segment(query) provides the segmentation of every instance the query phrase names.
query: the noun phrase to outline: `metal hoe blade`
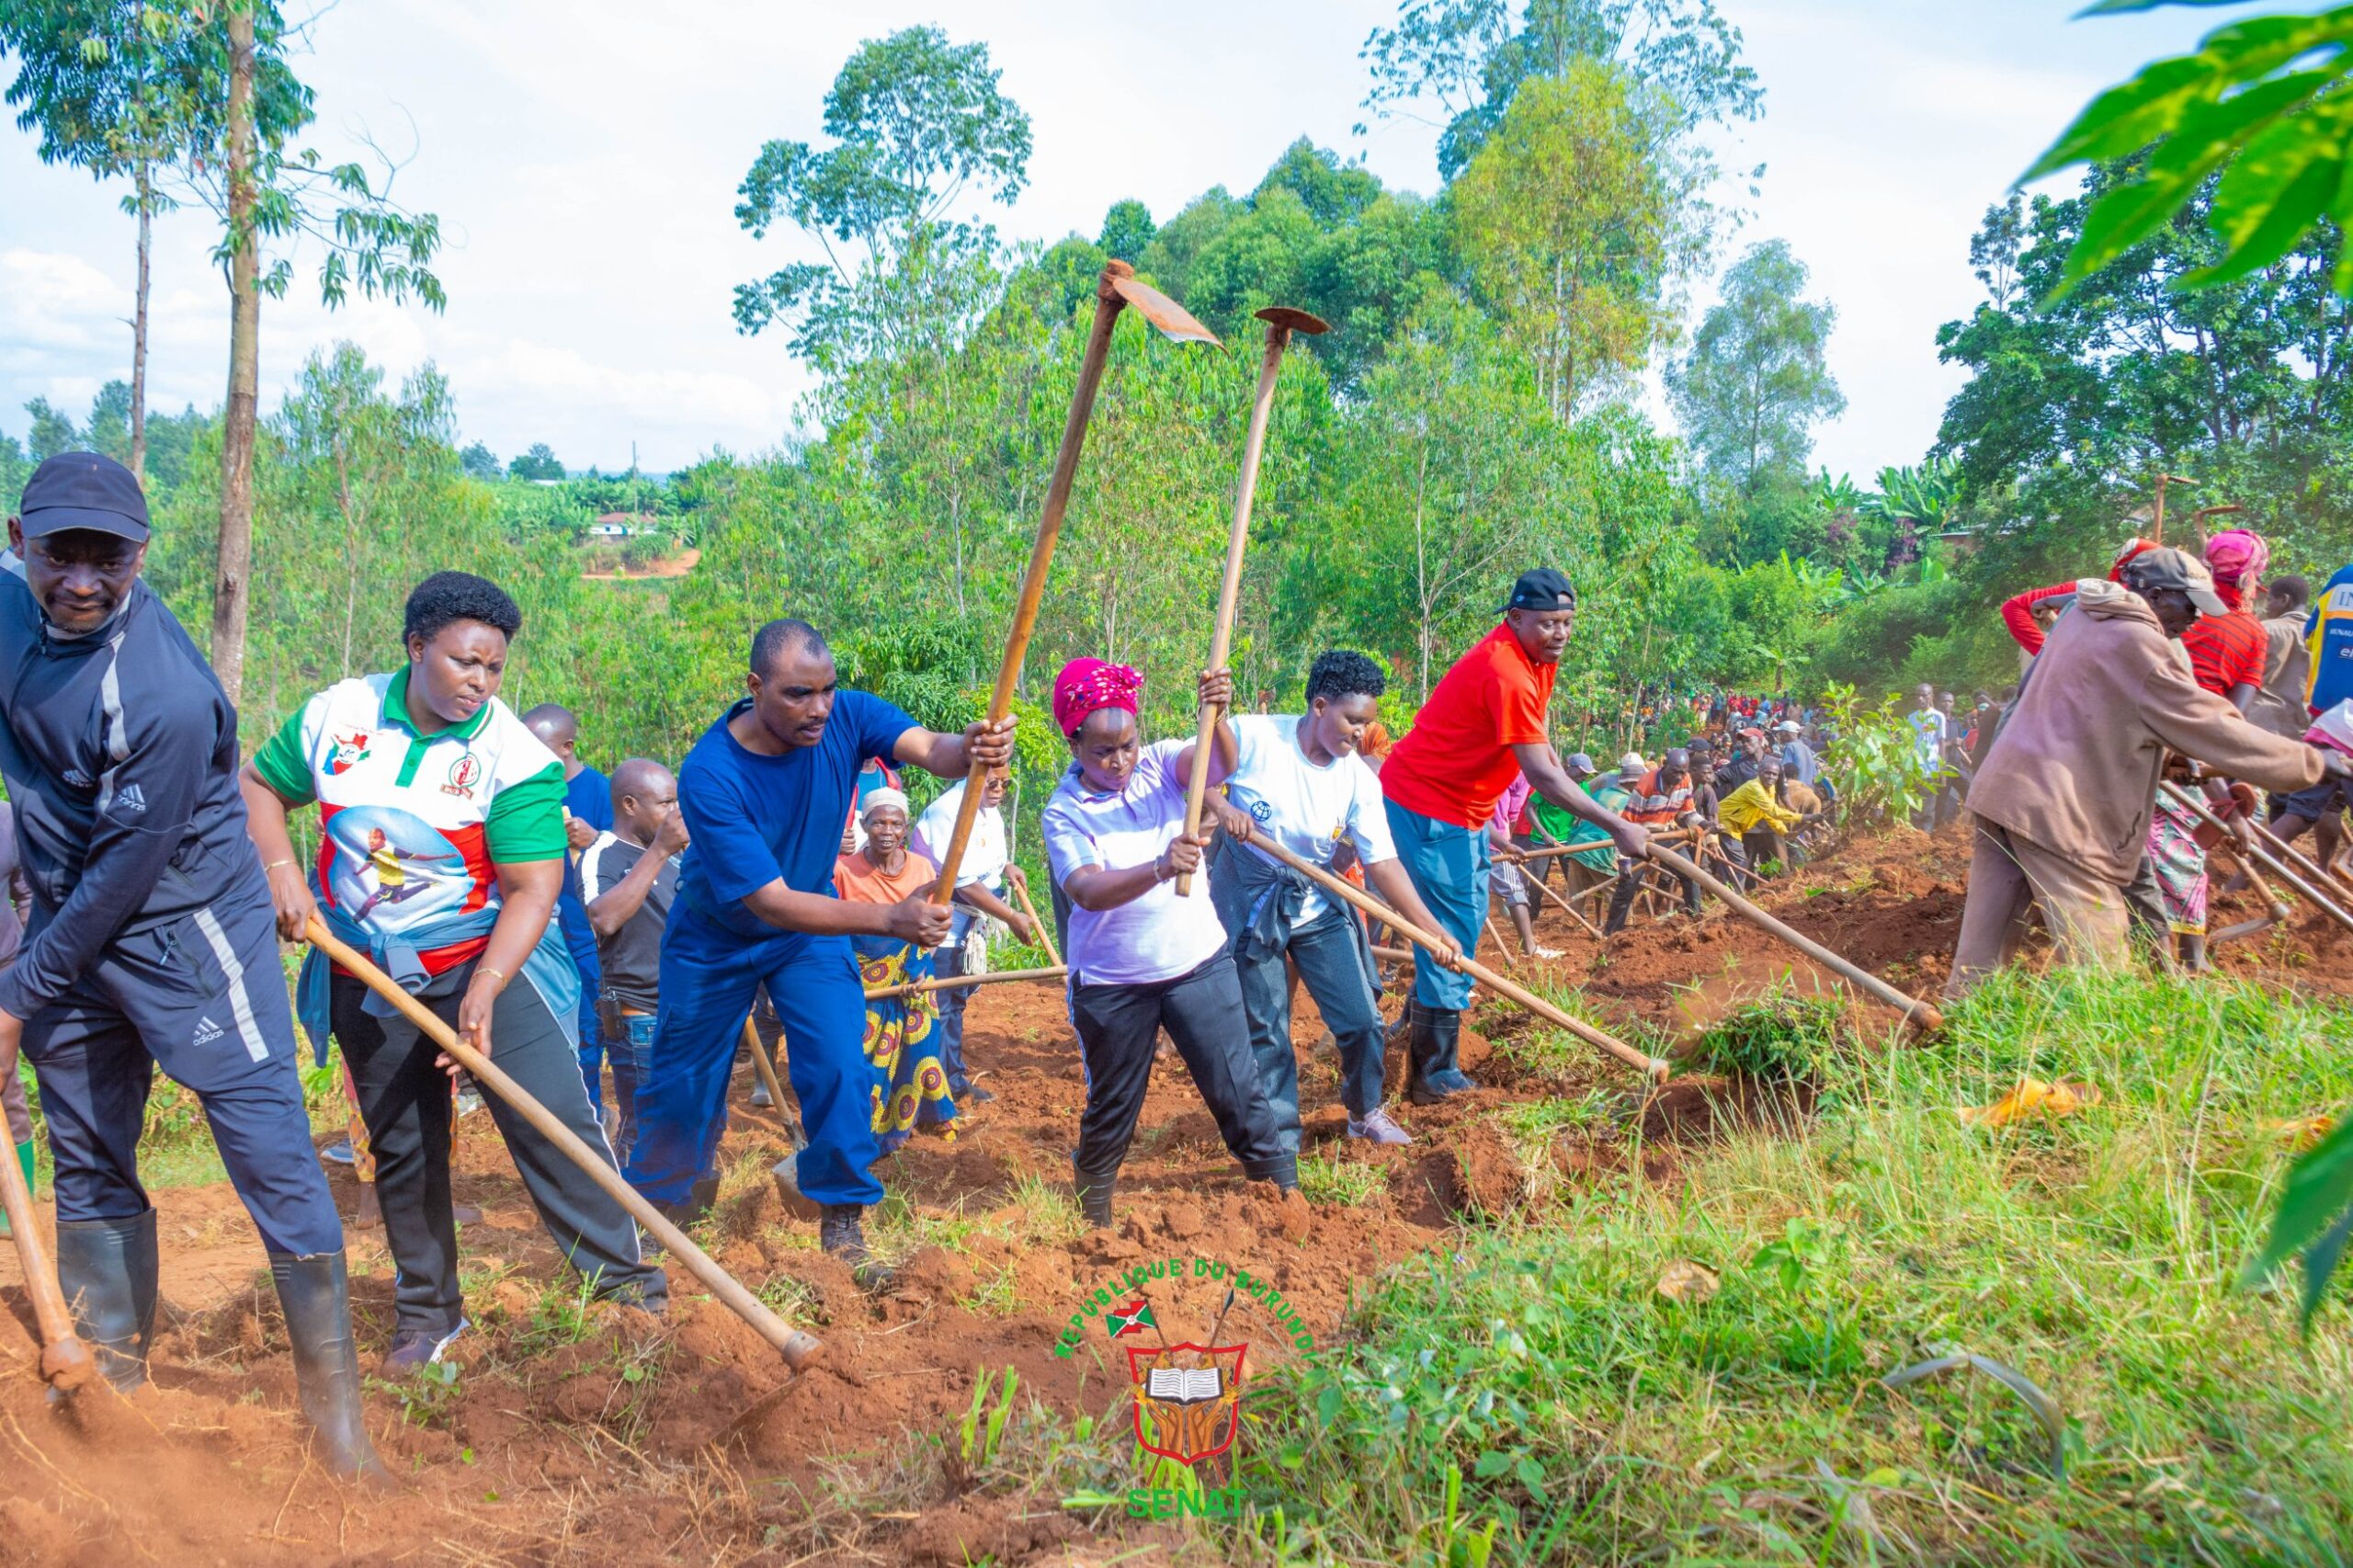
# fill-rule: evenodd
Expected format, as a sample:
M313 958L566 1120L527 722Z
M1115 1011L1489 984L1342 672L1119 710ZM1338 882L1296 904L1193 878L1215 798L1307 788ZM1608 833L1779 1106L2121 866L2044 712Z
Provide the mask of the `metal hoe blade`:
M1121 298L1163 335L1175 341L1201 343L1222 347L1221 340L1174 300L1131 277L1112 279L1112 286Z
M1328 324L1308 312L1288 307L1270 306L1255 312L1256 317L1275 328L1313 335L1329 331Z

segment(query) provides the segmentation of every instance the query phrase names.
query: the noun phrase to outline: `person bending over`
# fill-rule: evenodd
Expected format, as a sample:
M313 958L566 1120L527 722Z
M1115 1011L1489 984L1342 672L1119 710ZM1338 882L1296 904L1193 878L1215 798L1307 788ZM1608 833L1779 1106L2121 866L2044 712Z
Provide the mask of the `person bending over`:
M2227 698L2200 688L2174 642L2200 616L2228 613L2204 564L2178 551L2155 547L2123 566L2120 584L2086 580L2039 653L2023 691L1990 752L1972 791L1973 852L1963 916L1946 995L1961 996L2014 953L2032 910L2039 908L2062 962L2120 966L2126 956L2125 890L2141 868L2166 748L2269 790L2294 790L2353 776L2347 758L2274 735L2246 722Z

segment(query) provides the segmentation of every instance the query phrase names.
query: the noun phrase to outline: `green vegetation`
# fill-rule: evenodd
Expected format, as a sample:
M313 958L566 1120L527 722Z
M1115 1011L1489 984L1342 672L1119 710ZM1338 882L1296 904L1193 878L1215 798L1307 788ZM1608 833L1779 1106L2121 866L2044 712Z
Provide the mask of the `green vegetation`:
M2278 1127L2353 1088L2343 1015L2236 987L2066 977L1995 984L1958 1009L1944 1040L1816 1056L1827 1092L1809 1137L1744 1132L1683 1165L1683 1181L1661 1188L1631 1176L1563 1191L1559 1209L1433 1255L1384 1280L1356 1317L1347 1342L1280 1380L1252 1441L1256 1483L1289 1500L1288 1528L1308 1515L1314 1546L1355 1561L1431 1561L1447 1531L1495 1526L1497 1561L1808 1562L1932 1559L2032 1563L2141 1561L2329 1562L2353 1528L2338 1417L2353 1388L2336 1307L2309 1346L2298 1337L2292 1291L2239 1289L2288 1154ZM2098 1085L2105 1103L2063 1120L1995 1131L1963 1126L1955 1108L1995 1099L2027 1072ZM2025 1402L1992 1378L1952 1372L1890 1390L1881 1381L1950 1348L1992 1358L2047 1392L2062 1412L2063 1476L2053 1477L2052 1437ZM1670 1301L1654 1288L1682 1259L1704 1265L1722 1288Z
M1840 1047L1842 1008L1836 999L1782 992L1742 1006L1703 1031L1689 1052L1689 1064L1702 1071L1738 1075L1767 1085L1816 1087L1824 1081L1827 1058Z

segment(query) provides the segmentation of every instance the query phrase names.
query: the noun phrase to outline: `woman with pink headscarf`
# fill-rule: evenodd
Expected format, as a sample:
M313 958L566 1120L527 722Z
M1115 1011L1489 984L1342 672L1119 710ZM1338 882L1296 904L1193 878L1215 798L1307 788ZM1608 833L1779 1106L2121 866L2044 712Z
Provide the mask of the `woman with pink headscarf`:
M1137 716L1142 676L1131 668L1087 657L1068 664L1054 681L1052 707L1074 762L1044 808L1042 828L1052 881L1072 906L1066 941L1071 1014L1082 1048L1087 1090L1074 1161L1075 1191L1089 1225L1109 1227L1114 1187L1147 1091L1159 1032L1166 1029L1246 1178L1296 1188L1296 1155L1285 1152L1248 1043L1244 1000L1225 931L1212 905L1200 852L1211 835L1187 836L1183 824L1195 743L1180 739L1143 745ZM1200 676L1199 700L1219 710L1209 777L1213 787L1231 772L1238 755L1238 741L1223 716L1231 699L1231 674L1215 670ZM1179 896L1174 881L1189 872L1190 892Z

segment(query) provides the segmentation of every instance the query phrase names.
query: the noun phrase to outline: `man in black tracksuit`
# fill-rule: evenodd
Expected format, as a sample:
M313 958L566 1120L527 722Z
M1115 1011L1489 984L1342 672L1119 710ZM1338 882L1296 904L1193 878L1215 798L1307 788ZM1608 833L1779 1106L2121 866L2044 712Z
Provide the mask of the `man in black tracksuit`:
M137 1176L136 1149L155 1065L199 1096L225 1168L263 1238L292 1342L301 1404L335 1473L381 1472L363 1424L340 1224L313 1149L270 898L239 792L236 711L176 619L139 579L149 530L145 501L129 471L99 455L75 451L47 460L28 482L0 574L0 760L35 906L22 949L0 979L0 1070L13 1074L19 1048L35 1064L54 1159L60 1284L110 1381L126 1392L144 1381L157 1290L156 1215Z

